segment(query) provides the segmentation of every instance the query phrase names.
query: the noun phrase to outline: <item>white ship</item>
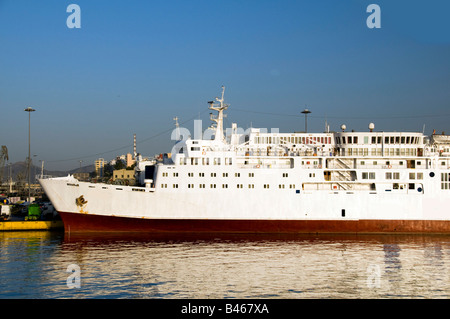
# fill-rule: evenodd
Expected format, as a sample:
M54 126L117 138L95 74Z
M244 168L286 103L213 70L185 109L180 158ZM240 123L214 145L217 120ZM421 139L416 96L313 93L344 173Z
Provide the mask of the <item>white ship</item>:
M231 133L225 136L223 125L224 112L227 108L223 94L208 106L219 114L210 117L215 123L215 133L212 139L184 139L177 142L175 152L161 160L143 161L138 157L135 173L138 186L128 186L82 182L72 177L41 179L40 183L64 222L66 232L101 232L106 231L155 232L214 232L317 233L450 233L450 137L434 134L429 138L420 132L376 132L372 123L367 132L346 132L344 124L339 132L309 133L275 133L253 128L246 132L238 132L236 124L232 124Z

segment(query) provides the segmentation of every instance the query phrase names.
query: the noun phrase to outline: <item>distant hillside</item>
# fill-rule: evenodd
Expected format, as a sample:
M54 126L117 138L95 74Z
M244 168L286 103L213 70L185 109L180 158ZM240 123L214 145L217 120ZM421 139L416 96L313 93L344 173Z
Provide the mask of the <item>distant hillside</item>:
M44 168L43 175L49 175L55 177L67 176L68 174L81 173L89 173L95 170L94 164L90 165L68 171L51 171ZM27 166L25 161L21 162L18 162L11 164L11 170L14 182L20 180L18 179L23 179L24 181L28 180L27 170ZM41 168L34 165L30 167L31 178L31 182L36 183L35 176L41 174ZM9 169L9 165L6 165L4 169L3 176L3 181L6 181L10 174Z

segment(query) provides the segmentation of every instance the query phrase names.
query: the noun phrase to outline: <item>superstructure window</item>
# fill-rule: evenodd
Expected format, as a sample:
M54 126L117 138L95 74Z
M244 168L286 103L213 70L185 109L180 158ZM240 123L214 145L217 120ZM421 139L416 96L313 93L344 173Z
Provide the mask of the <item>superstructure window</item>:
M446 190L450 190L450 173L441 173L441 189Z

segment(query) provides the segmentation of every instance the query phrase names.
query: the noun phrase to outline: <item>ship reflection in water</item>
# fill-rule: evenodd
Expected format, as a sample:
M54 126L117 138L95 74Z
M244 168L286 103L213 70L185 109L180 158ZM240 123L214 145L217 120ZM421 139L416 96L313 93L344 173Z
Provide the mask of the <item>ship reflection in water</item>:
M426 235L302 235L295 236L261 235L219 235L185 236L163 235L150 237L123 235L81 235L41 232L0 233L0 280L2 284L0 298L220 298L410 298L450 298L450 236ZM68 277L74 274L66 271L72 265L79 267L79 288L69 288Z

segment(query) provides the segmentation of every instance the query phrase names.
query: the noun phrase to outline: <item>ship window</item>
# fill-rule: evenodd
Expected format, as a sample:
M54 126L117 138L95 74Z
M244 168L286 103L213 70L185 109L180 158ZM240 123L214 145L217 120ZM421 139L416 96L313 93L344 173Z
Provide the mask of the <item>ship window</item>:
M410 137L408 137L410 136L406 137L406 144L410 144Z
M211 177L216 177L216 173L211 173Z
M385 139L385 144L389 144L389 137L386 136Z
M223 177L228 177L228 173L223 173Z
M354 144L358 144L358 136L355 136L354 139Z
M375 172L370 172L369 175L369 179L375 179Z
M195 175L192 173L188 173L188 177L193 177Z
M279 184L279 189L284 189L285 187L285 185L283 184Z
M237 188L241 188L242 189L243 188L243 184L237 184Z
M368 136L364 136L364 144L369 144L369 137Z
M288 173L283 173L282 176L284 177L288 177Z
M413 183L409 183L409 189L411 190L415 189L415 184Z
M400 173L398 172L394 172L393 174L393 178L396 179L400 179Z
M395 138L395 143L398 144L400 143L400 137L398 136L396 137Z
M216 184L212 184L211 183L210 188L216 188Z
M200 147L191 147L191 151L200 151Z
M348 144L352 144L352 137L350 136L348 136Z
M235 173L235 177L240 177L240 173Z
M269 188L269 184L264 184L264 188L267 189Z
M178 184L173 184L173 188L178 188Z
M372 144L376 144L376 137L374 136L372 136Z
M405 144L405 137L402 136L401 139L401 144Z
M174 177L178 177L178 172L174 172L173 175Z
M362 175L362 179L368 179L368 173L367 172L363 172Z
M199 173L199 177L204 177L204 173Z
M254 173L249 173L249 177L254 177Z
M341 212L341 216L344 217L345 217L345 209L342 209Z
M249 188L253 189L254 188L254 184L249 184L248 187Z
M394 136L390 137L390 144L394 144L394 137L392 137Z
M377 138L377 144L381 144L382 137L380 136L378 137Z
M410 180L414 180L415 178L415 173L409 173L409 178Z
M391 172L387 172L386 175L386 179L392 179L392 173Z
M205 184L199 184L199 188L205 188Z
M417 176L416 176L418 180L422 180L423 178L423 173L417 173Z
M228 184L222 184L222 188L228 188Z

